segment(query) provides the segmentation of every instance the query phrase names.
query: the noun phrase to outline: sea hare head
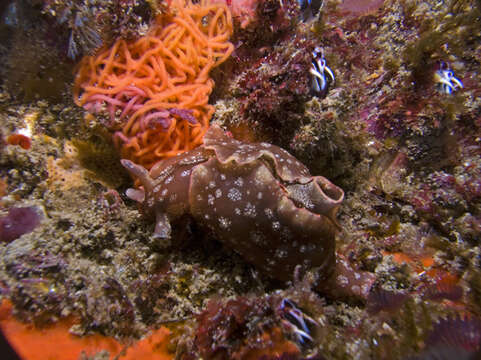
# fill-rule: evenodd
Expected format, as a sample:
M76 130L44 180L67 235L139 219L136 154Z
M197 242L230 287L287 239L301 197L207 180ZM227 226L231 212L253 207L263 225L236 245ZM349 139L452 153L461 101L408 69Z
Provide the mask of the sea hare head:
M305 166L283 149L267 143L246 144L228 137L219 127L212 126L204 136L204 146L156 164L149 173L141 167L125 160L121 162L142 184L143 190L129 190L128 196L142 203L145 212L156 214L156 234L161 237L170 237L170 222L183 214L189 214L200 224L211 231L217 239L269 276L283 281L291 279L295 268L300 264L300 269L319 268L320 279L330 276L335 267L335 234L338 226L335 217L344 195L343 191L322 176L312 177Z
M325 216L334 224L339 227L336 218L336 214L343 199L344 195L343 191L321 175L316 177L312 177L312 181L306 184L292 184L286 185L286 190L289 198L295 203L297 207L306 209L313 213Z

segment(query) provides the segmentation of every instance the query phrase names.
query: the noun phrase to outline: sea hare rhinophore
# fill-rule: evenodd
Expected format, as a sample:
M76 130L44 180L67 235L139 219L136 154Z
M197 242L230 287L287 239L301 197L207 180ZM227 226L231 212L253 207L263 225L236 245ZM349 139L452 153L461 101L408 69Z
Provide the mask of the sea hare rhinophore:
M188 213L201 225L211 230L218 240L235 251L261 271L273 278L283 281L291 280L295 269L299 264L301 272L313 268L318 268L318 283L325 283L332 275L336 267L335 246L335 234L338 227L336 213L344 197L343 191L322 176L311 176L307 168L285 150L267 143L248 144L229 138L218 126L212 126L205 135L203 145L193 150L159 162L150 171L128 160L122 160L122 164L142 183L142 189L128 189L127 196L141 203L143 213L156 218L155 235L169 239L171 232L170 222Z

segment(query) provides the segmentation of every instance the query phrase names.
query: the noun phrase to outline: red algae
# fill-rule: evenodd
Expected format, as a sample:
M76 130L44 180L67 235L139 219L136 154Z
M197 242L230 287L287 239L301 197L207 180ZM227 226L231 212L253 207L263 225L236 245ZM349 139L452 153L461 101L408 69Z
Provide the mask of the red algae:
M354 15L364 15L373 12L377 11L383 4L385 0L344 0L344 1L339 8L343 11L347 12Z
M279 320L272 306L272 299L261 297L240 297L223 303L218 301L212 300L208 303L207 308L198 317L198 325L195 338L195 346L202 357L208 359L231 359L256 360L265 357L269 359L280 354L288 354L296 357L301 354L299 347L285 336L282 329L278 324Z
M12 304L5 300L0 307L0 329L21 358L25 360L43 360L48 359L77 360L82 353L93 355L103 350L107 350L112 358L117 355L117 359L128 360L152 359L159 360L165 360L174 358L167 351L169 340L169 329L161 328L155 331L148 337L137 342L126 350L125 355L120 354L125 349L125 345L112 338L98 334L79 337L71 334L69 330L76 322L74 316L62 319L56 323L48 326L39 328L17 321L12 314Z

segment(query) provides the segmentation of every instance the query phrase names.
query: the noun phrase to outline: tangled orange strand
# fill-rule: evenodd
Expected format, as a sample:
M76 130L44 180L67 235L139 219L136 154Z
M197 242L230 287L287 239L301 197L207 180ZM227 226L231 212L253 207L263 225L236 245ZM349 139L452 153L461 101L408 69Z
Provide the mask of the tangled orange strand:
M149 168L160 159L170 157L192 149L201 144L214 109L207 101L215 83L209 77L210 70L225 61L233 51L233 46L228 40L232 32L232 17L225 3L212 3L206 0L194 4L189 0L173 0L171 7L171 16L159 16L147 35L131 43L121 40L116 41L111 48L93 56L86 57L81 61L74 85L74 97L77 104L94 113L108 112L109 120L105 125L114 132L114 141L121 152L121 156Z

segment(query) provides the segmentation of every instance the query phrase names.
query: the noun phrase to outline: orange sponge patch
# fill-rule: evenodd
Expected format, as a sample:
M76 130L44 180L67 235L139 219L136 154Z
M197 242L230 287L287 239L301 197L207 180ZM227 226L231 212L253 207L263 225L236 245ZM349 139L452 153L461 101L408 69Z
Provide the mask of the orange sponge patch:
M21 358L25 360L43 360L47 359L58 360L78 360L82 352L90 356L104 350L108 351L111 359L116 358L120 360L169 360L174 357L168 352L169 337L170 331L163 327L153 332L150 336L138 341L129 347L112 338L97 334L80 337L70 334L69 329L76 322L73 317L59 320L59 322L43 328L37 328L30 324L25 324L18 321L12 316L12 304L7 301L3 301L0 307L0 329Z
M225 61L233 51L233 45L227 41L232 33L232 16L224 3L211 3L205 0L196 3L173 0L169 15L159 16L147 35L131 43L119 39L111 48L94 57L88 56L82 60L75 80L74 93L76 103L94 113L104 113L108 119L104 123L114 134L114 140L121 152L121 156L149 168L157 161L192 149L201 144L214 109L207 101L215 83L209 77L210 70Z

